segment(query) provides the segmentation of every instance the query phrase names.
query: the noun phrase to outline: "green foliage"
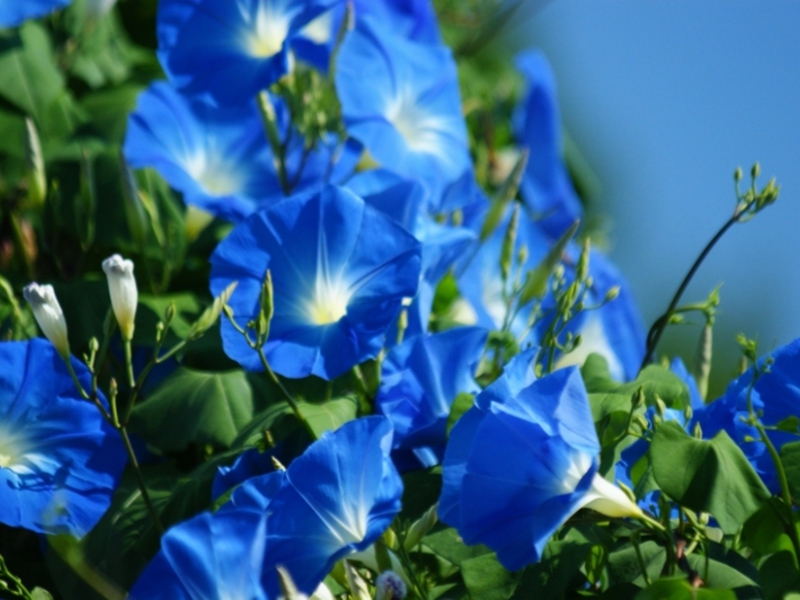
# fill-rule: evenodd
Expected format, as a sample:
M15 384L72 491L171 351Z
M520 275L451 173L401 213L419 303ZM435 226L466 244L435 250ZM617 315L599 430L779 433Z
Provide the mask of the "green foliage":
M781 461L784 467L791 495L796 498L800 497L800 442L789 442L782 446L780 452Z
M695 587L683 576L660 579L636 595L636 600L735 600L737 597L735 593L729 590L719 590Z
M185 449L189 444L210 445L220 448L228 448L244 428L265 404L264 387L256 377L249 377L241 370L219 372L201 371L180 367L143 402L137 405L132 412L130 424L131 428L151 444L165 452L175 452ZM171 423L169 428L163 427L163 423Z
M650 449L650 457L656 482L664 493L684 506L698 512L709 512L716 518L725 533L733 534L755 513L770 494L741 451L725 432L721 431L710 441L696 439L690 436L676 422L665 422L656 430Z
M358 401L353 397L343 397L319 403L299 403L300 411L313 432L318 438L326 431L333 431L346 422L355 418L358 410Z

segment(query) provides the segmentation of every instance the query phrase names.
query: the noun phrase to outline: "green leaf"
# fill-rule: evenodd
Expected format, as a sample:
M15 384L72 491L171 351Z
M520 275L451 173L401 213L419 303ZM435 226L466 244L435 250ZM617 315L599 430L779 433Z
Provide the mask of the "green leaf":
M778 515L786 514L785 507L780 498L774 497L767 500L756 513L751 516L744 525L742 532L742 542L760 554L765 555L785 550L793 551L791 541L785 529L783 520Z
M358 403L354 397L343 397L320 403L313 403L303 402L299 403L299 410L317 437L321 436L326 431L332 431L337 429L345 423L356 418Z
M520 580L520 574L507 571L498 561L495 554L491 553L468 559L461 563L461 574L471 598L486 600L507 600L512 597Z
M790 442L783 445L780 450L780 457L786 474L791 495L795 498L800 498L800 441L796 442Z
M620 384L611 378L605 359L596 355L589 355L581 371L587 390L590 394L610 393L630 396L641 387L644 393L646 406L653 406L657 397L661 398L669 408L683 408L691 404L687 387L679 377L666 368L659 365L650 364L642 370L634 381L628 383Z
M739 590L743 592L751 592L758 587L753 580L731 565L712 559L708 560L708 570L706 574L706 558L697 554L692 554L687 557L690 567L701 575L704 581L704 587L720 590ZM758 573L748 562L737 555L742 562L753 571L756 578L758 578ZM736 554L733 550L731 554Z
M99 134L107 141L121 144L126 130L128 114L133 111L136 105L136 99L142 90L142 86L134 83L126 83L117 88L106 89L88 94L81 98L81 106L92 116L91 123L86 125L92 128L93 132Z
M37 587L31 590L31 595L33 600L53 600L53 596L49 592L42 588Z
M800 592L800 572L797 568L792 550L783 550L770 556L760 565L760 580L762 584L763 597L767 600L779 600L788 598L787 592Z
M591 549L591 544L572 541L568 540L556 541L551 540L545 548L540 562L526 568L513 597L519 600L534 598L538 600L557 600L564 597L566 591L577 577L584 579L580 572Z
M64 81L55 63L50 41L44 28L32 21L28 21L18 31L6 30L0 33L0 95L34 118L41 128L44 116L50 105L56 101L64 86Z
M641 587L646 585L635 549L632 543L627 543L610 553L608 564L609 575L614 583L633 583ZM659 577L666 561L666 550L651 540L640 543L640 551L649 577L651 581Z
M440 529L437 525L433 533L429 534L423 538L423 544L435 554L443 558L452 564L458 566L462 565L465 561L493 553L488 547L482 545L466 546L457 532L454 528L444 527Z
M285 400L273 403L257 414L253 418L241 431L231 445L232 448L246 448L258 445L263 440L265 431L270 431L276 444L298 429L300 425L291 408Z
M775 427L777 430L792 433L798 433L800 430L800 419L796 416L792 415L780 421Z
M586 359L580 370L586 388L589 393L603 391L614 385L607 361L605 357L596 353L591 353Z
M636 596L636 600L735 600L737 596L732 590L709 589L704 587L693 588L685 576L660 579L647 588L643 590Z
M655 479L662 491L675 501L695 511L711 513L718 521L723 532L732 534L752 516L771 495L742 452L725 432L721 431L710 441L696 439L688 435L677 422L665 422L657 429L650 447L650 457Z
M150 443L165 452L180 451L191 443L204 444L227 448L253 417L257 403L251 381L242 370L219 372L198 371L181 367L156 389L148 399L135 407L130 420L131 429L141 435Z

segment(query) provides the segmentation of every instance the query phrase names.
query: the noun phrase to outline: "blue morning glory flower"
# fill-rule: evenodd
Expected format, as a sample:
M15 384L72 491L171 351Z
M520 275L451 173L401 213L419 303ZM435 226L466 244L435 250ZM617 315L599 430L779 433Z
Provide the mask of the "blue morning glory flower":
M295 36L317 17L336 4L339 0L161 0L157 19L158 55L164 69L174 84L183 92L193 95L208 94L219 104L243 104L254 98L259 91L266 89L289 71L289 52L291 43Z
M530 150L529 160L520 187L523 199L541 221L542 227L550 234L557 237L567 230L582 213L582 207L573 187L562 156L561 135L555 78L551 68L543 54L535 51L525 51L516 56L516 65L526 80L526 89L520 104L515 111L513 122L515 134L518 144Z
M206 102L185 96L166 82L155 82L139 96L137 108L129 117L124 149L125 158L133 168L154 167L172 187L183 193L185 202L199 207L221 218L235 222L241 221L259 207L274 204L285 197L274 165L273 156L266 139L262 123L254 101L238 107L215 108ZM351 144L339 148L321 139L315 148L304 155L304 140L295 133L287 149L286 157L288 181L294 193L319 187L329 178L334 180L351 171L354 159L362 149ZM276 111L282 135L287 136L289 129L288 116L282 103L276 102Z
M40 338L26 342L0 342L0 522L42 533L82 536L91 530L109 506L127 459L121 440L94 405L80 397L61 357L50 343ZM84 388L90 389L91 376L85 366L73 359L73 366Z
M289 465L288 469L250 479L234 491L230 501L218 512L268 514L266 550L261 571L263 585L272 597L279 597L275 566L284 565L300 591L310 594L338 560L351 554L365 550L387 529L399 511L403 485L389 455L392 445L392 426L385 417L371 416L347 422L334 432L327 432Z
M392 218L417 238L422 245L422 275L417 295L406 309L408 318L405 336L410 337L426 333L437 284L463 253L478 238L470 229L439 224L427 215L423 209L425 201L425 192L418 182L404 178L383 169L360 172L347 181L347 187L363 198L365 202ZM395 338L389 334L386 345L393 345Z
M432 2L428 0L354 0L356 18L367 17L385 27L390 27L395 35L399 35L407 39L430 44L441 43L437 17Z
M437 211L444 189L471 170L466 128L462 114L456 67L450 51L442 45L416 43L402 38L392 32L393 23L383 24L364 18L358 20L355 30L347 35L337 57L336 84L346 128L350 135L364 144L371 156L385 168L402 176L419 180L429 193L429 206Z
M133 168L154 167L174 189L183 192L185 201L227 220L238 221L250 214L258 204L274 202L283 197L261 121L254 101L233 109L217 109L202 101L188 99L166 82L155 82L139 96L136 110L130 115L124 146L125 158Z
M203 513L170 529L161 539L161 550L145 569L129 594L130 600L224 600L234 598L253 600L267 600L278 596L269 596L262 587L260 576L265 550L268 515L245 511L221 511L216 514Z
M443 521L456 528L466 544L484 543L495 551L500 562L513 572L540 559L546 543L560 525L576 511L585 507L616 517L641 515L640 509L619 489L602 478L597 472L599 447L585 389L579 371L573 367L557 371L523 388L532 355L530 351L519 356L508 368L508 372L477 396L475 405L456 424L452 430L443 465L443 486L439 514Z
M68 6L72 0L0 0L0 28L8 28L17 27L27 20L45 16L61 8Z
M376 410L390 418L395 428L394 449L395 463L402 467L412 465L428 467L438 464L444 455L447 422L452 404L459 393L477 393L480 389L474 378L474 373L486 343L488 333L484 328L463 327L432 335L422 335L408 339L390 351L382 363L381 383L376 399Z
M778 494L780 486L773 462L757 431L745 422L748 417L747 395L753 379L752 368L730 383L722 397L695 411L693 420L701 426L704 438L711 438L721 430L725 430L743 451L770 491ZM767 355L774 360L769 372L760 377L752 392L753 407L764 425L774 427L789 417L800 417L800 338ZM796 432L767 429L767 434L778 451L785 443L799 441ZM758 361L763 367L765 357Z
M327 185L321 192L292 197L267 210L259 211L237 227L218 247L211 258L211 290L216 295L233 281L240 283L229 302L238 323L243 326L257 315L261 286L268 268L271 272L274 290L274 314L269 337L264 350L271 367L285 377L300 378L310 375L330 379L342 374L364 360L376 356L383 345L384 334L400 310L402 299L415 296L420 276L420 247L416 239L399 225L366 204L349 190ZM259 356L227 320L221 324L225 352L249 370L261 370Z

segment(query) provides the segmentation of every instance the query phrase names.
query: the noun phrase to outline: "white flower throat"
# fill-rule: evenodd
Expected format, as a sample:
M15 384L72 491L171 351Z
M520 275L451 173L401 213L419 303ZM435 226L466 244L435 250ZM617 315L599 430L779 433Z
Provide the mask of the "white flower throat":
M347 314L347 305L352 295L341 281L332 281L326 276L318 274L314 286L313 297L307 306L307 313L313 324L320 325L325 325L337 322Z
M279 53L288 35L291 20L288 14L278 12L272 7L266 6L262 1L259 5L255 15L250 22L251 28L245 32L245 46L250 55L257 58L269 58Z
M318 244L316 274L310 293L311 297L305 307L305 311L312 324L319 325L326 325L337 322L347 314L347 306L353 293L343 276L343 266L340 267L337 273L332 273L329 263L327 248L327 243L324 232L320 232L320 236Z

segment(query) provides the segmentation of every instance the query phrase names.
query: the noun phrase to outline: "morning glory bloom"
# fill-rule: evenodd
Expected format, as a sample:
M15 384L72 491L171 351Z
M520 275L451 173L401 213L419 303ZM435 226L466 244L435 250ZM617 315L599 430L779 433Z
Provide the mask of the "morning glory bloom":
M722 397L695 411L692 428L696 422L701 426L704 438L710 439L723 428L740 447L771 492L779 494L780 486L773 462L756 429L744 422L748 417L747 395L753 380L752 368L730 383ZM752 391L752 406L765 426L774 427L789 417L800 417L800 338L768 354L774 361L768 373L761 376ZM778 452L785 443L799 441L796 432L768 429L767 434ZM765 357L758 361L763 367Z
M436 13L431 0L354 0L356 18L368 17L374 22L391 29L395 35L400 35L407 39L430 44L439 44L441 40Z
M136 110L130 115L123 149L127 162L133 168L154 167L172 187L184 194L184 200L222 218L236 222L245 218L261 203L274 203L283 196L258 112L254 101L233 109L217 109L202 101L189 99L166 82L155 82L139 96Z
M363 198L365 202L392 218L418 239L422 245L422 275L417 295L406 309L407 317L406 338L428 332L428 324L437 285L445 274L477 238L470 229L439 224L427 215L423 209L425 202L425 190L415 181L403 178L384 169L360 172L347 181L347 187ZM396 338L390 334L387 338L387 345L393 345Z
M72 0L0 0L0 28L8 28L17 27L27 20L45 16L61 8L68 6Z
M444 455L447 422L453 402L460 393L477 393L480 389L473 376L486 343L488 332L483 328L463 327L432 335L422 335L408 339L390 351L382 363L381 382L376 399L376 410L390 418L395 430L393 457L399 468L414 466L430 467L439 463Z
M51 343L41 339L34 339L28 342L0 342L0 522L13 527L20 527L41 533L66 534L81 537L91 530L109 506L127 459L120 437L104 419L96 407L81 398L62 359ZM91 389L91 375L83 364L73 359L72 365L84 389Z
M170 529L161 539L161 550L145 569L129 594L130 600L226 600L230 599L265 600L275 596L268 596L260 583L260 572L264 557L268 515L245 511L212 513L205 512Z
M243 327L259 313L259 296L266 271L270 269L274 288L274 315L264 352L273 370L287 377L300 378L310 375L332 380L366 359L375 357L383 346L384 335L400 309L402 300L416 295L420 273L420 246L416 239L398 224L365 204L363 200L346 189L327 186L320 192L294 196L267 210L259 211L237 227L217 248L211 258L211 291L216 296L233 281L240 282L229 302L238 324ZM223 345L227 354L248 370L263 369L257 354L228 320L222 322Z
M292 40L314 19L337 4L340 0L161 0L157 20L158 55L164 69L171 81L182 91L191 95L209 94L218 104L244 104L289 72L290 64L289 50Z
M544 55L540 52L526 51L516 57L516 66L525 78L526 88L521 101L515 112L513 121L514 131L518 144L529 149L530 153L525 173L520 186L523 199L541 221L542 226L551 236L560 237L582 213L582 207L573 187L563 158L561 144L561 126L557 101L555 77Z
M392 23L378 23L366 17L358 20L355 30L347 35L337 56L336 87L342 106L342 113L348 133L363 144L373 158L385 168L405 177L419 180L430 194L430 207L436 210L446 187L471 170L466 128L462 114L456 67L450 52L445 46L412 42L392 33Z
M284 565L300 591L310 595L339 559L367 549L384 533L400 510L403 485L389 455L392 445L392 426L385 417L371 416L347 422L334 432L327 432L289 465L287 471L278 471L248 480L234 491L229 502L220 509L219 513L268 515L266 531L266 548L261 572L263 584L271 599L279 597L276 565Z
M531 355L523 354L521 360L509 365L509 372L476 397L475 406L458 421L452 430L443 465L443 486L439 514L444 522L454 526L466 544L482 543L492 548L506 569L515 571L541 559L544 546L557 529L578 509L589 508L613 517L640 517L642 511L618 488L604 479L598 472L599 446L586 392L579 371L573 367L554 372L517 391L526 378Z

